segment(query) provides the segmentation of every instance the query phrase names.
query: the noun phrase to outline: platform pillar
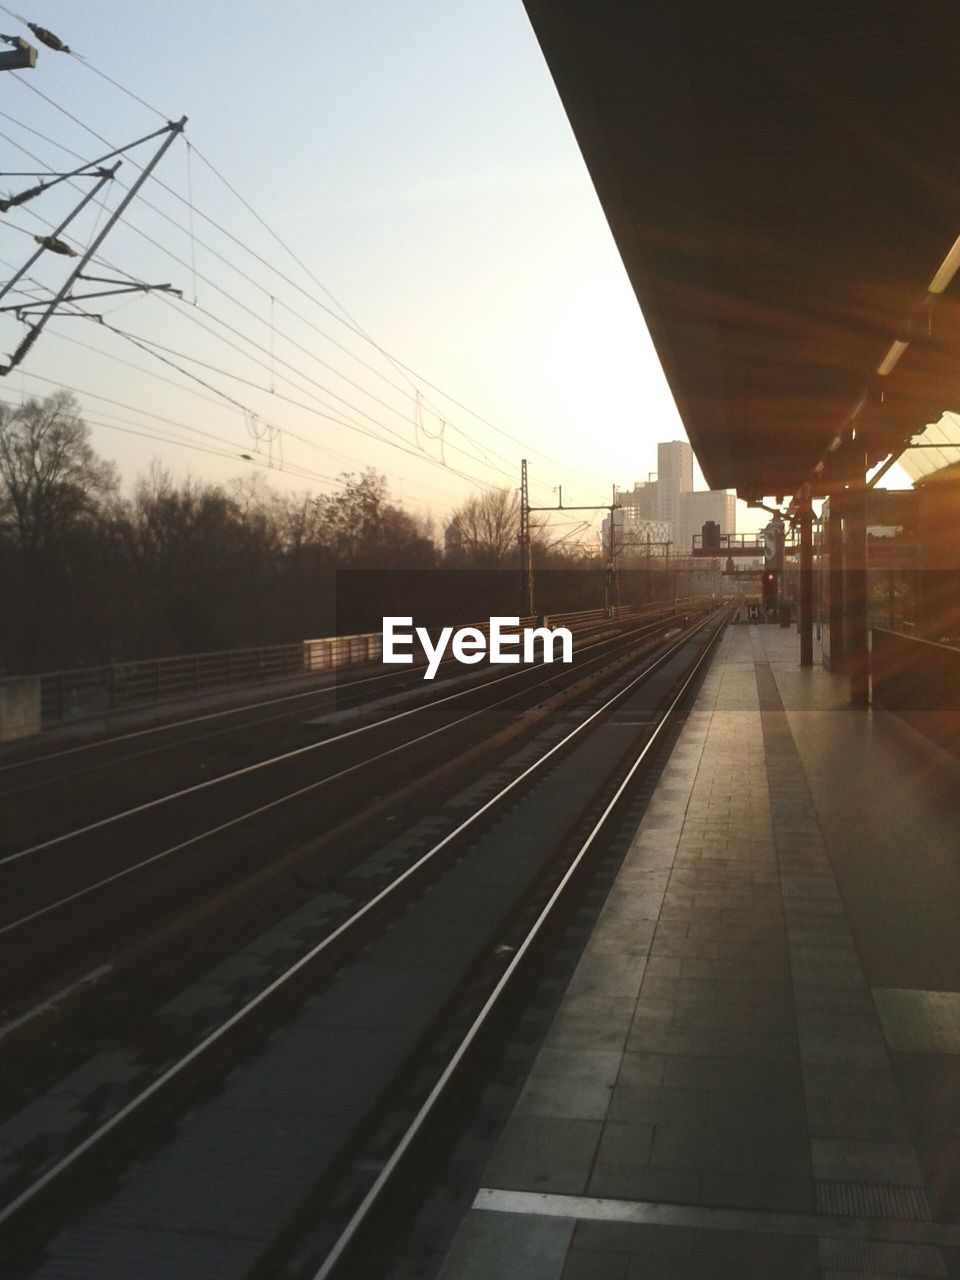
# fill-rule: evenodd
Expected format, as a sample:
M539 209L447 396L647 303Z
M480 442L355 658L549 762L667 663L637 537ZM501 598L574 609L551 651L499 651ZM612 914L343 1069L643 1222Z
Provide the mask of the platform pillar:
M869 704L869 685L868 614L866 560L866 485L863 480L851 485L845 496L844 508L845 582L847 641L849 658L850 700L853 705L865 706Z
M799 607L800 665L805 668L813 665L813 561L812 506L808 487L804 486L800 496L799 520L800 534Z

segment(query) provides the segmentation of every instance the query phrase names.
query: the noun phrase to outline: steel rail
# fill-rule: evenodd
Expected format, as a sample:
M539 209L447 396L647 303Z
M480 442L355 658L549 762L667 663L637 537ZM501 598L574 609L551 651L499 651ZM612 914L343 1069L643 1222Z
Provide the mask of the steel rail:
M656 726L572 860L490 994L458 1045L433 1087L399 1140L363 1199L349 1220L312 1280L329 1280L345 1253L356 1240L357 1235L432 1113L546 924L581 864L675 712L690 686L709 657L726 623L724 618Z
M368 685L386 684L385 696L409 691L410 678L426 670L426 664L417 664L402 670L386 672L345 683L334 682L300 692L186 719L163 724L33 757L0 767L0 773L33 765L41 769L45 762L82 752L92 753L139 737L188 729L192 725L268 708L292 701L316 700L306 706L248 719L237 725L225 725L178 740L163 742L134 751L81 765L77 768L28 781L0 792L0 804L70 781L108 769L119 763L124 765L180 748L192 749L206 742L291 718L322 711L325 703ZM604 624L588 622L574 632L575 645L599 630L610 628L608 621ZM373 701L378 693L371 689L372 698L352 701L343 709L358 710ZM440 660L439 671L457 664L455 659L448 657ZM644 619L640 628L657 625L662 619ZM477 679L473 687L478 689L485 682ZM475 674L482 677L487 668L481 668Z
M693 628L597 708L471 814L284 971L123 1106L0 1211L0 1228L4 1227L48 1189L78 1166L80 1161L104 1143L149 1104L173 1086L192 1067L222 1043L338 941L358 927L378 907L393 896L454 841L503 800L627 696L680 650L694 632L709 624L710 618ZM689 678L671 706L672 710L693 677ZM648 744L660 733L661 723ZM639 760L631 770L631 776L638 766ZM515 960L508 971L514 971Z
M416 663L400 672L384 672L343 683L336 679L337 668L314 673L316 677L329 676L332 670L334 678L330 683L294 693L247 703L178 720L171 721L30 756L0 764L0 775L84 752L90 752L134 739L177 730L212 720L234 716L287 702L322 696L326 693L341 693L373 683L396 681L426 670L427 663ZM587 618L578 625L576 621L592 611L577 611L569 613L550 615L553 622L577 628L579 634L623 622L654 622L659 620L640 613L621 619L599 619ZM143 707L132 707L126 710L131 714L156 709L156 703ZM252 721L250 727L270 722L280 716ZM441 659L440 668L450 666L455 660L448 657ZM309 680L310 675L289 678ZM0 799L15 792L0 793ZM224 691L212 688L211 694Z
M123 820L173 803L251 774L330 747L348 740L473 695L479 691L512 680L529 677L532 667L521 666L516 670L490 678L481 685L474 685L337 734L316 743L311 743L168 793L35 844L0 857L0 867L42 852L97 830L101 830ZM652 623L645 623L627 635L664 625L670 618ZM607 641L594 641L578 651L583 654ZM540 683L553 678L552 674Z
M501 699L477 709L377 754L369 756L346 768L305 785L176 843L98 880L0 926L0 938L12 933L26 925L203 841L223 833L333 783L355 774L377 763L404 752L480 716L486 715L516 698L528 693L553 679L551 675ZM40 852L49 846L40 844L33 849L0 861L0 865L31 852ZM611 641L598 641L586 648L601 648ZM84 835L89 828L81 828L74 835ZM632 637L617 636L615 643ZM532 668L524 668L522 672L529 674ZM135 814L139 810L133 809L127 814ZM488 686L500 681L489 681ZM476 686L468 692L477 692ZM603 657L597 654L594 661Z
M247 703L179 720L171 721L84 743L28 757L0 765L0 775L32 766L38 766L67 756L94 751L136 739L183 729L212 720L223 719L264 708L332 693L336 694L372 683L396 679L398 673L388 672L343 683L335 681L299 692ZM251 728L281 717L268 717L261 720L251 721ZM412 667L405 674L425 669L425 665ZM190 741L203 741L199 738Z

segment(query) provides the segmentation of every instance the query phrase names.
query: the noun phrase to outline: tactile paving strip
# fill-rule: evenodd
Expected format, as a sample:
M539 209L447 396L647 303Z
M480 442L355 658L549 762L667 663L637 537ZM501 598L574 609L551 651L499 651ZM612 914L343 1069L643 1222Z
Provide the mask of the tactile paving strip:
M931 1214L925 1191L917 1187L817 1180L816 1184L818 1212L838 1216L888 1218L913 1221L931 1221Z
M782 873L781 888L788 933L794 988L804 990L804 1010L826 1012L840 989L854 994L867 990L850 928L843 916L830 915L829 940L814 948L800 944L794 928L811 924L806 915L818 905L815 898L841 906L841 900L797 750L771 666L757 657L755 672L761 710L774 833ZM836 1130L829 1133L829 1117L811 1142L818 1212L823 1214L927 1222L932 1218L915 1150L908 1142L852 1141L844 1131L842 1109L835 1114ZM890 1084L888 1110L901 1111L879 1020L874 1017L856 1024L822 1024L819 1030L800 1024L799 1037L807 1102L824 1095L824 1064L833 1071L833 1090L838 1097L856 1093L857 1079L868 1075L874 1087L880 1078Z
M945 1280L948 1274L944 1260L939 1250L928 1246L880 1241L854 1241L823 1237L819 1243L819 1261L825 1271L867 1274L877 1276L930 1278L928 1280Z

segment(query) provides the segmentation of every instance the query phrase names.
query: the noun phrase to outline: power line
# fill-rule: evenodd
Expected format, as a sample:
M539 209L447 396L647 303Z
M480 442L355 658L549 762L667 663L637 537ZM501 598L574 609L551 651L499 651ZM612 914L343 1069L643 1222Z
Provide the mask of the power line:
M78 396L91 398L156 420L179 429L213 439L230 447L232 451L229 456L235 458L242 455L237 455L235 442L187 423L127 403L105 395L52 378L22 370L22 376L72 393ZM300 437L294 433L291 437L314 448L319 452L334 459L362 467L366 465L362 460L348 454L328 448L308 439ZM443 491L407 477L400 477L403 482L422 489L427 492L434 493L449 502L449 495ZM209 403L220 403L215 400L200 393L193 393ZM109 354L81 343L79 345L103 355ZM64 341L76 341L59 334L54 334ZM118 417L101 410L103 416ZM292 463L284 465L297 466L301 464ZM119 421L129 421L120 417ZM129 361L120 362L129 365ZM118 357L108 357L114 359Z
M347 317L350 322L349 327L366 341L370 343L378 352L406 376L406 374L410 374L416 377L420 377L422 381L438 394L443 396L465 412L469 413L479 421L518 444L522 447L526 447L520 439L512 435L488 420L477 414L467 406L458 401L440 388L431 383L413 370L401 362L396 360L393 356L373 340L368 334L364 332L353 318L339 302L313 274L309 269L285 243L276 234L252 207L215 167L209 160L198 151L198 156L202 161L227 188L256 219L264 228L291 257L298 265L331 299ZM323 307L323 304L319 302L283 273L243 242L229 232L214 220L210 218L201 211L198 211L203 217L231 240L253 256L270 270L295 287L317 305ZM342 378L346 381L362 394L369 396L386 408L391 412L397 413L400 417L405 417L400 410L375 396L366 388L354 382L339 370L323 361L318 361L322 364L337 376ZM394 389L402 393L402 388L399 387L379 371L375 369L357 356L347 348L344 347L329 335L320 330L318 330L326 340L333 342L350 357L357 360L373 374L381 378ZM356 406L352 405L341 397L337 396L327 388L299 370L288 362L283 362L286 366L298 374L298 376L305 377L326 392L334 395L345 404L356 411L362 414L384 430L389 430L386 425L366 414ZM60 111L75 123L106 143L106 139L102 139L100 134L93 130L77 117L37 89L31 85L27 86L37 93L54 107ZM204 311L205 314L216 323L220 324L254 347L262 351L266 349L260 344L259 344L222 320L212 312ZM144 233L139 229L128 223L135 232L142 235L159 250L167 254L183 265L186 266L179 258L164 246ZM191 214L193 210L192 195L185 201L183 197L177 192L170 188L167 184L156 179L162 187L169 192L177 199L187 204ZM468 457L473 457L473 461L478 461L498 471L509 479L513 479L508 473L501 471L485 457L477 458L465 451L461 450ZM474 443L485 453L487 452L479 442L473 441L472 437L454 422L450 422L449 425L466 439ZM444 466L445 470L454 472L471 483L482 484L477 478L458 471L456 469L447 467L444 460L438 464ZM419 456L435 465L436 461L426 451L421 448L415 454L411 449L404 448L404 451L415 457ZM280 298L280 304L296 318L304 323L311 324L313 323L301 316ZM211 252L222 262L233 270L240 270L232 263L214 250L209 246L205 246L209 252ZM89 68L124 92L129 92L121 85L92 66ZM184 230L177 223L161 210L158 209L149 202L145 201L143 202L152 208L159 214L172 223L179 230ZM566 471L570 468L538 450L531 447L531 452L536 452L538 456L544 457L560 466ZM287 335L281 335L285 340L290 342L299 349L312 356L314 354L302 347ZM207 282L230 300L236 303L237 299L232 299L228 293L213 282L208 280ZM223 337L207 327L201 324L200 327L217 338L222 341L226 341ZM198 363L203 364L204 362L199 361L194 357L180 353L176 353L182 358ZM227 345L240 352L245 358L252 359L249 353L243 352L233 344L228 342ZM248 308L243 308L256 319L263 323L262 318L258 316ZM288 378L283 379L288 382L303 394L305 393L303 388L298 387ZM223 375L233 378L239 377L224 370L217 370ZM194 377L186 370L179 369L178 372L188 377ZM217 395L221 395L225 394L216 388L210 387ZM148 108L154 111L163 119L163 113L154 108ZM445 426L447 424L438 411L437 415ZM263 286L251 281L256 287L262 289L266 292ZM128 95L142 102L136 95L132 93ZM239 379L253 386L257 385L244 379ZM371 434L371 438L377 439L377 437L371 433L360 432L363 434ZM340 317L335 316L339 323L344 323ZM61 146L57 143L52 143L52 140L46 139L54 145ZM215 366L205 365L205 367L211 368L215 368ZM540 483L538 487L549 487ZM200 385L210 385L204 383L200 380ZM309 406L299 406L309 410ZM114 331L123 334L119 329ZM191 246L193 243L193 238L191 235ZM262 362L254 361L262 366ZM388 441L380 441L383 443L391 443ZM358 429L355 424L353 429ZM459 448L458 446L452 445L452 447ZM143 105L149 106L149 104L143 103ZM323 308L329 312L329 308ZM150 353L156 356L156 352ZM406 379L410 383L410 377ZM146 350L149 348L145 347L142 349ZM272 302L273 295L270 295ZM291 400L290 403L297 403ZM316 329L316 325L311 327ZM320 360L315 355L314 358ZM411 381L411 386L415 385ZM440 435L443 434L442 428ZM329 415L320 415L325 416L329 417Z
M103 323L103 327L127 339L144 351L188 378L212 391L230 406L253 418L260 418L257 414L226 393L221 391L189 371L185 370L124 331ZM182 391L192 392L188 388L141 366L74 338L54 332L55 337L122 364L148 376L156 378ZM289 397L278 396L291 404L315 415L333 421L338 425L349 425L311 406L300 403ZM485 487L482 481L456 468L446 466L445 473L453 475L477 487ZM323 448L316 441L285 428L281 428L288 436L323 452ZM429 455L421 454L398 445L404 452L417 459L441 466L440 462ZM354 428L378 443L389 443L374 434L359 428ZM73 313L82 318L93 319L79 310ZM211 397L201 396L212 403L221 403ZM408 479L408 483L419 484L419 482Z
M181 368L166 357L171 356L191 361L203 368L260 390L257 384L248 379L156 342L127 332L94 317L87 316L92 320L182 373L221 395L230 402L242 408L240 403L189 371ZM340 423L379 442L421 460L425 460L481 487L485 487L483 481L457 468L447 465L427 454L398 442L391 441L351 424ZM306 411L326 417L330 416L308 405L278 392L275 397Z
M451 467L444 461L435 459L423 449L414 450L407 446L400 436L385 424L343 398L333 391L312 379L301 371L296 370L301 377L306 377L308 381L312 381L328 394L345 404L359 414L394 437L393 441L378 435L370 430L343 418L332 420L337 421L339 425L345 426L349 429L357 431L366 436L394 448L398 448L412 456L420 457L433 465L437 465L456 474L474 484L484 487L484 481L457 468ZM180 352L164 346L149 339L143 338L138 342L134 335L127 334L103 322L105 327L123 336L159 359L164 359L156 353L161 350L180 359L186 359L212 371L228 377L259 390L265 390L250 379L245 378L241 375L232 373L219 367L203 361L186 353ZM190 377L209 390L248 412L252 413L252 410L248 410L236 400L189 371L181 369L168 360L163 361L175 368L185 376ZM108 259L98 258L96 260L112 270L117 271L131 279L136 279L121 268L112 263ZM279 393L273 392L276 398L286 400L290 403L311 412L316 412L311 406L303 404ZM31 209L26 211L43 224L50 225L48 221ZM148 350L148 347L142 345L145 341L150 347L154 347L158 350ZM244 307L238 300L234 300L238 306ZM83 311L77 311L76 314L84 315ZM244 353L246 359L254 359ZM87 319L96 318L86 314ZM187 317L193 319L187 311ZM458 446L452 446L463 452ZM507 473L501 472L509 479ZM243 308L249 312L250 308ZM158 244L156 247L163 249ZM330 417L325 414L320 416ZM257 364L262 362L253 361ZM498 471L499 468L492 468ZM493 465L488 463L485 465Z
M468 413L479 422L509 439L520 447L526 449L563 470L579 476L577 471L533 446L525 444L522 440L476 412L434 384L390 353L367 334L329 290L301 260L209 160L194 146L193 151L199 158L293 260L336 305L347 319L337 315L297 283L199 209L197 213L279 277L303 294L316 305L322 308L372 346L399 371L418 380L461 410ZM107 140L30 83L15 75L15 79L28 87L82 128L109 146ZM189 205L180 194L159 179L155 179L160 185L178 200ZM451 424L456 430L464 431L455 424ZM150 108L162 117L163 113ZM343 349L353 356L348 349Z
M283 338L305 354L309 355L319 363L352 386L363 394L367 395L372 399L390 411L395 413L406 421L411 423L411 425L415 425L413 419L409 418L394 406L390 405L359 384L350 379L325 361L324 361L288 335L280 334ZM287 362L281 361L300 375L299 376L304 377L325 392L349 407L386 431L400 439L400 437L382 422L350 402L322 384L317 382L308 375L303 373L301 370L297 370ZM186 269L190 269L186 263L174 253L165 246L161 244L139 228L133 224L128 222L127 224L129 228L146 240L156 248L170 257L180 265ZM202 279L236 306L240 308L259 322L264 323L263 318L243 303L214 282L202 275L199 277ZM494 464L490 462L484 457L479 458L462 449L455 445L451 444L451 447L455 448L466 456L485 465L489 466L492 470L497 471L508 480L512 480L512 476L509 472L505 472ZM206 314L216 321L237 334L252 345L258 346L261 351L267 350L259 344L255 344L253 340L248 338L219 318L212 313L202 309ZM137 278L105 259L96 259L111 269L119 272L132 280ZM25 148L19 146L19 144L13 143L19 149L23 151L39 162L39 158L35 156ZM31 208L28 212L45 224L47 220L44 219ZM199 323L192 314L188 311L183 313L186 317L194 323ZM426 451L421 449L421 452L426 459L431 457ZM173 305L168 299L168 305ZM207 326L200 325L201 329ZM219 335L214 334L214 336L219 337ZM477 483L483 483L478 480ZM229 343L226 345L234 345ZM302 390L300 387L296 389ZM509 461L505 458L504 461ZM226 341L221 338L220 340ZM227 265L233 265L228 263Z
M149 104L141 97L124 86L84 58L72 52L73 57L79 61L85 68L101 78L162 119L169 119L167 115Z
M387 402L381 400L359 384L355 383L340 371L336 369L325 361L322 360L312 352L298 343L288 335L281 333L282 337L304 353L309 355L322 365L327 368L337 376L343 378L348 384L353 386L363 394L367 395L391 411L396 413L407 421L412 422L412 419L406 418L401 412L393 406L388 405ZM323 331L319 329L304 317L301 316L281 300L281 304L296 317L306 323L328 340L332 342L347 354L352 356L356 359L365 367L388 383L393 388L403 393L403 389L398 387L388 379L383 374L376 370L351 352ZM180 265L187 269L192 269L195 273L195 268L188 268L185 262L165 246L161 244L133 224L128 222L127 225L134 231L148 242L171 258ZM222 293L228 300L239 306L255 319L264 324L263 318L251 309L240 302L214 282L202 276L201 278L218 292ZM485 454L489 451L484 450L482 445L475 441L471 441L474 443L483 451L484 456L478 457L464 450L459 450L459 446L451 445L451 447L458 448L459 451L464 453L466 457L471 457L474 461L478 461L492 468L493 470L498 471L508 480L512 480L512 475L508 472L504 472L501 468L497 467L486 458ZM238 272L243 278L249 280L249 279L242 270L218 253L209 246L204 245L211 253L226 265L230 266L234 270ZM160 210L150 202L143 199L140 201L151 208L162 216L179 230L184 230L177 223L161 210ZM302 371L297 371L300 375L308 378L308 380L313 381L324 390L333 395L344 403L349 404L349 402L338 396L327 388L323 387L322 384L316 383L314 379L309 379L309 375L302 374ZM365 413L356 406L351 405L351 407L362 414L370 420L375 422L386 430L390 430L385 425L378 420ZM43 162L32 153L18 144L10 140L12 144L39 163ZM449 424L468 440L472 440L469 434L464 431L454 423ZM223 324L228 328L233 328L209 311L204 313L207 314L213 319L219 323ZM244 340L249 342L253 345L258 346L262 350L266 350L259 344L255 344L252 339L247 338L246 335L241 334L237 331L232 329L233 332L237 332ZM60 145L51 139L45 137L45 135L39 134L38 131L30 130L42 137L52 145L60 147ZM111 264L106 263L114 270L123 270ZM188 311L186 314L188 319L195 320ZM431 456L424 450L421 450L426 458ZM135 279L129 273L123 272L128 278ZM251 281L250 283L255 283L257 288L263 289L264 287ZM546 487L542 482L538 482L538 487ZM13 119L14 123L20 124L22 123L8 116L9 119ZM503 458L503 461L509 464L510 460ZM288 367L293 368L294 366L288 365ZM165 187L167 185L160 183ZM36 217L35 211L32 211ZM202 329L206 327L201 325ZM302 391L301 387L297 389ZM168 301L168 305L172 305ZM271 295L271 301L273 300ZM442 435L442 430L440 434ZM443 464L445 465L445 460Z
M78 339L53 331L53 336L64 342L71 344L137 371L145 375L165 383L180 391L184 391L205 401L222 407L225 398L232 410L240 412L246 425L248 417L260 417L238 401L233 400L217 390L213 396L206 395L192 387L186 387L156 372L122 358L101 348L94 347ZM211 435L201 430L137 407L126 405L112 398L36 374L21 370L22 375L82 395L88 395L147 416L153 417L189 431L194 431L202 435ZM363 467L367 464L353 456L325 447L309 437L305 437L286 428L276 428L285 432L289 437L314 449L323 454ZM430 493L435 493L449 503L451 499L449 494L409 477L399 477L403 482ZM340 418L325 414L319 416L327 417L338 425L348 425ZM473 478L456 471L453 473L473 484L480 483ZM301 464L285 464L285 470L290 471L291 467L297 468ZM364 431L363 434L370 434L371 438L381 443L380 438ZM177 370L189 378L194 377L187 371ZM418 502L425 509L433 511L426 503ZM85 319L83 313L78 310L73 313ZM241 456L232 451L228 456L232 457ZM201 380L194 379L204 386L210 386ZM308 406L302 406L313 412L317 413ZM4 260L0 259L3 264L9 266Z

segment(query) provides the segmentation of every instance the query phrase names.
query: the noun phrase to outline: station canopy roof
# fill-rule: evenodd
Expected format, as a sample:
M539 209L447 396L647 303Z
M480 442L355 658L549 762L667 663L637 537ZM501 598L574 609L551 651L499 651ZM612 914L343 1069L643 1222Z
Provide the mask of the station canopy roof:
M960 416L948 412L936 423L928 425L899 458L899 464L914 483L925 480L948 468L956 468L960 463Z
M960 4L947 0L524 0L624 262L705 478L712 488L736 488L743 498L791 494L808 481L816 494L857 476L947 409L960 409L960 316L950 279L960 260L960 72Z

